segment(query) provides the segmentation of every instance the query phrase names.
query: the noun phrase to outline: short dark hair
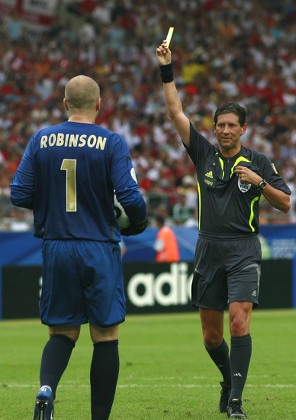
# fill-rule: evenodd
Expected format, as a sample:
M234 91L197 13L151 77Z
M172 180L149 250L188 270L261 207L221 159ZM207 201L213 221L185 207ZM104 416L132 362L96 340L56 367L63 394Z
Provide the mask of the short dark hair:
M161 215L156 215L155 219L157 224L161 225L159 226L164 226L165 222L165 218Z
M218 118L218 116L222 114L231 113L236 114L238 117L239 122L240 126L243 126L246 122L246 116L247 114L246 109L241 106L236 102L226 102L219 106L216 110L214 116L214 122L216 125Z

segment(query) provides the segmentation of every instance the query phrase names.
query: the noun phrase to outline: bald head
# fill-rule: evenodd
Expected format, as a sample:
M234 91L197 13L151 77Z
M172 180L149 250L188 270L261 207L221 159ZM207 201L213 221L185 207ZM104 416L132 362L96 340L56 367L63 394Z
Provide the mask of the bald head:
M91 78L83 75L79 75L69 80L65 87L65 95L66 107L70 114L77 114L93 112L97 109L96 108L97 104L100 99L100 90L98 84Z

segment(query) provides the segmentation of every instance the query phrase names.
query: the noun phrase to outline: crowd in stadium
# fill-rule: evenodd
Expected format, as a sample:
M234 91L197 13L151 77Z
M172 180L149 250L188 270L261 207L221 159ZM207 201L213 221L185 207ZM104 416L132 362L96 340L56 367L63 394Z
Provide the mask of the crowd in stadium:
M59 1L54 24L44 32L31 33L15 13L0 18L0 205L1 229L21 230L32 226L31 212L16 209L9 203L10 183L29 138L37 130L48 125L63 122L66 118L62 104L65 82L76 74L85 74L95 79L101 87L102 105L97 122L121 134L129 144L140 187L146 199L151 219L157 214L164 216L172 224L196 225L196 184L194 168L165 111L159 70L154 51L166 36L169 27L174 26L175 30L171 46L174 56L174 71L185 112L198 129L214 142L213 114L218 104L230 100L238 101L248 109L248 129L243 138L244 145L263 152L273 160L278 171L286 179L294 197L296 181L296 4L291 0L247 0L166 0L144 2L140 0L90 1ZM293 211L285 218L264 202L261 223L295 223L296 208L292 198Z

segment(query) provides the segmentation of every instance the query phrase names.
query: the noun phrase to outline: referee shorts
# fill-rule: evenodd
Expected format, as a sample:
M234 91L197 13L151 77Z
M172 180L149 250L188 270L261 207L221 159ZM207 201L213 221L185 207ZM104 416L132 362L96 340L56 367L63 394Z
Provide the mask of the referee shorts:
M192 306L206 309L221 310L226 309L228 304L234 302L252 302L255 307L258 303L261 269L261 245L257 236L253 235L251 236L235 239L206 238L200 235L197 243L195 257L195 267L192 285Z
M40 314L42 323L49 325L79 325L88 323L102 327L108 327L124 322L126 313L126 302L124 292L124 278L119 244L117 243L82 240L44 240L42 249L43 263L43 275L40 302Z

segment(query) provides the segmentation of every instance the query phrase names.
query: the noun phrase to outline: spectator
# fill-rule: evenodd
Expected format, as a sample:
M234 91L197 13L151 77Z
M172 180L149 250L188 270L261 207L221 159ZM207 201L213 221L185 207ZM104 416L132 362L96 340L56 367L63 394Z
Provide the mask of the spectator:
M180 225L185 224L187 220L191 218L193 213L193 209L187 206L186 201L186 194L182 193L180 193L177 197L177 201L175 205L173 207L173 219L175 223L175 224Z
M157 263L166 262L177 262L180 260L179 249L176 237L174 231L170 227L165 225L165 217L158 215L156 218L156 225L159 230L157 234L156 239L154 246L155 252L156 250L156 255L155 259Z
M162 2L162 7L155 13L155 3L105 0L105 2L64 0L58 3L57 15L47 33L29 37L19 16L13 13L0 17L0 131L6 143L15 126L22 124L17 140L11 147L23 152L29 132L64 120L64 113L59 100L66 82L77 72L90 75L101 84L105 100L97 122L119 131L128 142L131 138L131 153L147 165L142 174L147 203L157 195L170 202L169 214L172 218L172 209L184 177L195 172L185 152L180 147L163 105L161 90L158 83L158 70L154 64L154 50L150 47L164 37L168 26L174 25L175 75L185 112L194 123L198 113L198 131L202 133L214 144L216 140L213 133L211 116L217 103L224 102L225 97L238 101L244 98L242 104L248 108L249 130L244 140L246 146L254 147L274 160L279 171L283 166L288 181L295 184L296 158L290 143L295 146L296 70L295 2L250 1L178 1ZM167 179L162 180L162 166L169 166L171 190L167 190ZM85 45L79 29L84 27L83 32L93 40L92 45ZM16 20L18 29L12 32L7 23ZM277 212L268 208L268 219L271 223ZM5 168L11 158L12 148L3 159ZM296 216L294 210L283 222L288 222ZM93 26L86 32L84 24ZM13 175L11 167L8 171L11 179ZM142 127L135 129L140 122ZM229 38L232 46L229 50Z

